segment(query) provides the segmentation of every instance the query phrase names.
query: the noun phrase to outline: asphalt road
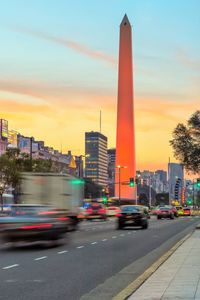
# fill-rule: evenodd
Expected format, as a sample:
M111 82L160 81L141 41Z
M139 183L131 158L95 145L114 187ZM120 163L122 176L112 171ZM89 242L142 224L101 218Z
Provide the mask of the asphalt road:
M127 285L146 269L151 264L174 244L193 229L200 219L197 217L186 217L173 220L161 220L151 219L149 229L145 230L135 229L127 229L120 231L116 230L115 220L111 220L106 222L96 221L82 223L79 231L70 234L67 240L67 243L61 246L48 248L46 245L33 244L28 246L23 244L14 249L7 247L10 245L0 245L0 299L5 300L46 299L50 300L59 299L68 299L72 300L81 299L109 299ZM123 274L122 270L127 270Z

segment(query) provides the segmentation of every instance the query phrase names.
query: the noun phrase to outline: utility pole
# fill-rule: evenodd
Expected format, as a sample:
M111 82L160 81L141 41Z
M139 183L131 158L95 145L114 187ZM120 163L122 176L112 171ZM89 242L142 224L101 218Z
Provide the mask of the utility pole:
M30 140L30 171L32 171L32 149L33 137L31 137Z

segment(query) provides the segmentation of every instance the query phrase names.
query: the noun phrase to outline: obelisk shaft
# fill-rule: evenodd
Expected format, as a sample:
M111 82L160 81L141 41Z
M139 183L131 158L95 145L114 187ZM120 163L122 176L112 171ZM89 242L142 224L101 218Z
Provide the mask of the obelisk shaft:
M119 192L121 198L133 199L135 192L135 188L130 187L125 183L128 183L130 178L135 177L136 173L135 166L135 140L134 117L133 87L133 78L132 55L132 31L131 26L128 19L126 15L125 15L120 26L119 60L118 79L118 96L117 119L117 129L116 152L116 176L115 195L119 197ZM119 171L120 173L120 189L119 186Z

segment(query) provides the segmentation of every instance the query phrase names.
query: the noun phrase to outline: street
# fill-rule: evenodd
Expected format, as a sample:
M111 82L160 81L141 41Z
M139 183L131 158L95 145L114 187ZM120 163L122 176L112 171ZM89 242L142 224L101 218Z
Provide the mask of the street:
M194 228L195 224L199 223L199 217L185 217L172 220L158 220L153 216L150 221L150 227L146 230L135 229L116 230L116 223L114 219L104 222L101 221L81 222L78 232L70 233L68 242L62 246L48 248L37 244L27 245L22 244L15 248L11 248L6 245L1 244L0 251L0 299L4 300L9 299L17 300L30 299L81 299L79 298L87 299L90 292L90 299L98 299L98 294L103 300L107 297L99 294L104 293L104 285L108 287L105 281L113 277L115 280L113 285L109 287L109 293L107 299L116 294L133 280L140 274L160 256L164 253L174 244ZM129 266L132 263L135 271L125 277L123 281L117 279L118 273L124 268Z

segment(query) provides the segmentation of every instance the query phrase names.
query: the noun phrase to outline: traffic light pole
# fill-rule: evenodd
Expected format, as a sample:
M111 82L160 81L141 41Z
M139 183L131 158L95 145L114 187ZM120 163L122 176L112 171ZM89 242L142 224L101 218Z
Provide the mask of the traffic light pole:
M118 182L119 186L119 205L120 207L121 195L121 168L119 168L119 184Z
M193 210L195 205L194 204L195 199L194 198L194 188L195 184L194 183L194 178L193 181L193 194L192 198L193 204Z

